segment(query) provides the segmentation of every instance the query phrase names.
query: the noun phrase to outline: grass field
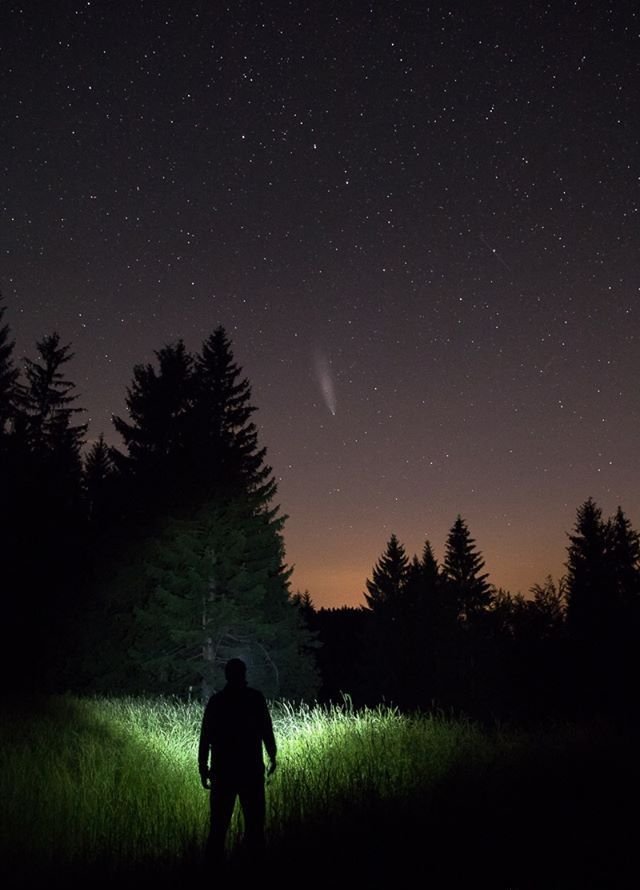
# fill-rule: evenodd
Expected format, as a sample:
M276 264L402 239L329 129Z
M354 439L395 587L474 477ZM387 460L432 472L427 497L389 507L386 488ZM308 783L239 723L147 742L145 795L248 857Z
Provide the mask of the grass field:
M635 740L602 726L557 726L534 732L481 728L470 722L435 716L404 716L389 708L353 712L347 701L343 707L297 707L276 703L271 707L279 746L279 768L267 785L268 868L277 886L414 886L417 873L432 887L558 888L635 886L639 877L635 857L636 818L626 815L627 804L636 805L639 787ZM0 731L0 844L0 863L10 886L34 886L57 877L56 885L92 887L137 878L139 885L186 886L203 881L202 850L208 826L208 801L197 772L197 742L203 706L172 699L80 698L66 696L47 699L37 708L15 708L5 714ZM236 813L229 839L232 877L240 878L246 865L237 851L241 824Z

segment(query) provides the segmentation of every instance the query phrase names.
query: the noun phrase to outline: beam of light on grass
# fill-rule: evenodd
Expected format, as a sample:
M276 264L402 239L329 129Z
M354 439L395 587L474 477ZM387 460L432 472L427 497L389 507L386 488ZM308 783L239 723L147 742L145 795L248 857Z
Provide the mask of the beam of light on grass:
M37 871L66 863L104 863L116 870L124 864L173 861L200 854L208 828L208 796L201 787L197 766L197 750L203 705L171 698L78 698L67 696L51 700L49 711L20 726L3 725L0 734L6 767L0 776L0 793L10 818L0 820L0 857L17 859ZM343 706L293 705L279 701L271 705L279 751L278 768L267 788L268 835L275 843L308 831L314 825L335 827L352 812L364 820L383 803L419 794L441 778L451 765L472 755L475 762L492 753L485 738L472 725L428 717L409 718L390 708L354 710L347 699ZM230 849L236 846L240 831L239 814L236 809L229 836Z

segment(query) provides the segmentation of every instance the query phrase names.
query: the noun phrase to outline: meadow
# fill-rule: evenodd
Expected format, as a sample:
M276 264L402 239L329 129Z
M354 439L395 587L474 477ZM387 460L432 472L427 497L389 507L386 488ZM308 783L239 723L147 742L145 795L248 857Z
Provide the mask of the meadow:
M279 886L344 886L411 886L418 873L433 887L490 886L500 888L632 887L638 880L634 857L635 820L624 815L640 789L635 739L607 725L552 725L526 731L497 726L489 728L439 714L403 715L389 706L355 711L347 698L342 706L271 704L279 750L279 768L267 783L267 870ZM208 826L208 800L197 772L197 744L203 705L176 699L80 698L68 695L45 699L36 707L14 707L5 714L0 731L0 878L4 886L29 887L52 879L68 887L97 886L135 880L139 886L186 886L204 879L202 852ZM239 880L247 869L240 852L241 821L236 812L229 837L230 873Z

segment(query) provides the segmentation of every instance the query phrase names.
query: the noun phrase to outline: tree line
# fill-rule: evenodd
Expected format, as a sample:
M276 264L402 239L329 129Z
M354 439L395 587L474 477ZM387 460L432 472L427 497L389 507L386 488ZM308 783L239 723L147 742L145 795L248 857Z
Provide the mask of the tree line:
M153 361L135 365L126 394L126 416L112 419L123 446L108 445L103 434L90 443L68 367L74 356L56 333L44 337L20 370L14 358L14 342L0 306L0 589L2 608L2 683L7 691L70 689L80 691L177 693L203 696L222 683L222 664L234 654L246 658L254 680L270 696L335 700L348 693L355 703L375 704L383 700L407 708L455 710L482 716L532 719L552 715L624 712L635 690L640 622L640 538L621 508L608 519L591 497L579 507L567 549L567 574L556 583L549 577L525 596L494 588L466 522L459 514L449 531L441 565L428 539L421 554L410 557L393 534L366 582L361 607L317 610L309 593L291 593L284 541L285 518L276 502L277 487L254 423L250 384L237 364L225 329L219 325L192 354L181 339L156 350Z
M325 642L318 654L323 680L321 695L333 701L347 691L359 702L371 704L383 698L402 707L451 709L480 717L532 720L548 717L615 716L623 720L635 721L633 703L640 673L640 537L621 507L608 519L592 497L577 508L575 525L568 537L566 573L557 583L549 576L524 596L493 587L466 521L459 515L448 533L442 565L438 565L430 540L426 541L421 555L410 558L396 536L392 535L366 583L363 605L357 608L315 609L308 592L297 599L308 623Z

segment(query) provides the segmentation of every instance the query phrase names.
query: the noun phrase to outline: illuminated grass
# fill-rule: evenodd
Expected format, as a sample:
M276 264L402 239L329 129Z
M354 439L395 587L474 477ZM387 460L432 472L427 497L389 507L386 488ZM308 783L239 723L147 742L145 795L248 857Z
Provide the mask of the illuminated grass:
M0 775L0 792L6 824L2 824L2 837L9 841L3 855L17 868L99 863L109 865L186 857L202 847L208 823L207 795L200 786L197 768L197 742L203 706L171 699L80 699L68 696L50 700L37 717L17 715L2 725L2 751L7 766ZM350 708L291 707L281 703L272 707L279 746L279 769L268 785L268 835L284 837L290 831L335 820L336 813L363 807L374 795L377 800L403 797L439 777L462 748L479 747L482 735L470 726L429 719L409 720L384 707L353 714ZM238 829L237 813L230 834L230 847L236 844Z
M336 814L364 811L374 803L405 800L425 791L439 781L459 758L476 759L490 755L491 748L481 732L471 724L429 717L411 718L401 715L394 709L383 707L354 712L348 707L313 708L303 707L295 709L280 704L274 714L280 743L282 767L275 775L269 797L269 817L271 833L291 831L297 821L307 831L310 823L317 825L335 822Z
M126 700L82 700L66 697L53 700L37 717L17 716L2 725L2 750L8 766L0 775L0 792L3 802L2 838L9 842L2 854L4 862L10 862L18 874L25 869L84 866L91 862L113 868L116 864L182 856L202 836L206 802L194 784L193 753L196 713L175 702L155 702Z
M55 867L72 876L74 872L107 875L138 868L198 869L208 826L208 796L200 784L197 767L197 745L203 706L174 699L84 698L65 696L48 700L37 714L16 713L3 720L0 737L3 767L0 773L0 857L5 868L24 884ZM278 769L267 785L269 855L289 858L289 851L321 847L330 837L387 838L391 831L401 837L418 818L433 825L449 817L453 823L473 812L481 818L494 816L486 795L508 786L525 752L543 752L541 775L562 755L593 744L593 734L580 741L574 730L560 729L536 740L515 732L485 732L472 723L431 716L407 717L388 707L354 712L346 700L344 707L295 707L277 702L272 709L279 748ZM229 837L230 852L236 848L240 825L237 811Z

